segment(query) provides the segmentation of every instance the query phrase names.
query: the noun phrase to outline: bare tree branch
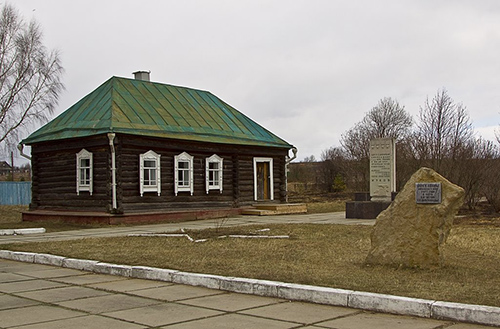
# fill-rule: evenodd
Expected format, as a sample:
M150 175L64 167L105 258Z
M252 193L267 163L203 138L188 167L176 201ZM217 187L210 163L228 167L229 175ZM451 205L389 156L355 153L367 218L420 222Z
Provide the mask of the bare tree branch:
M410 129L413 123L412 117L399 102L391 98L387 97L380 100L377 105L368 112L363 119L341 136L340 143L353 159L360 159L369 157L369 143L371 139L389 137L394 138L399 141L403 139L410 134Z
M43 36L40 25L34 21L26 23L13 6L5 4L0 15L0 146L9 147L18 143L20 134L33 125L46 122L57 104L59 94L64 88L61 79L63 71L58 51L48 51L42 42Z

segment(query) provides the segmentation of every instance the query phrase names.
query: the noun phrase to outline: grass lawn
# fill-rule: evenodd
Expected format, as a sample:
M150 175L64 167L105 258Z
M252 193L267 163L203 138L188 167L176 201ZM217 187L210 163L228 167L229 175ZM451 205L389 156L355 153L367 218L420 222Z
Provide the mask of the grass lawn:
M43 222L22 222L21 212L28 210L28 206L12 206L0 205L0 229L10 229L25 228L44 227L49 232L63 231L99 227L106 227L106 224L81 224L45 221ZM345 211L345 201L328 201L326 202L320 202L308 203L308 213L321 213ZM127 224L119 224L123 226Z
M22 222L21 212L28 210L28 206L20 206L18 205L14 206L0 205L0 229L36 228L43 227L49 232L65 231L70 230L74 230L86 228L99 227L104 227L107 225L101 224L78 224L58 222L52 222L48 221L44 222Z
M455 226L444 248L445 264L442 268L427 270L363 265L369 249L371 227L342 225L278 224L279 225L231 227L188 232L195 238L209 237L208 241L201 243L193 243L184 238L142 237L99 238L66 241L2 245L3 249L30 251L130 265L143 265L194 272L299 283L430 299L495 306L500 307L500 227L461 225ZM264 228L271 230L259 234L279 235L288 234L291 238L275 240L219 238L214 237L225 234L245 234Z

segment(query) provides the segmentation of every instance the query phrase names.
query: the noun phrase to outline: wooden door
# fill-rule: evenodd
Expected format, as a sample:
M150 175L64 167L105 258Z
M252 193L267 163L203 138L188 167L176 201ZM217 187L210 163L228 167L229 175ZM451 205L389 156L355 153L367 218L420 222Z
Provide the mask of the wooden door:
M257 200L271 200L270 189L270 162L257 162L257 196Z

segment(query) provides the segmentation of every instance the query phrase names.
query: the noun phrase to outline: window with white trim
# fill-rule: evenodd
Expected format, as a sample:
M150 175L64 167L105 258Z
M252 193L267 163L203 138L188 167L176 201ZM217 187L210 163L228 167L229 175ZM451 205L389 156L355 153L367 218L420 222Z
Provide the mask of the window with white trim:
M192 156L185 152L184 152L174 157L174 190L176 197L179 192L190 192L191 195L193 195L194 189L193 161L193 156Z
M210 157L206 159L206 193L208 194L210 190L219 190L222 194L223 184L223 158L219 157L219 156L215 154Z
M178 194L178 192L190 192L191 195L193 195L194 189L193 161L193 156L192 156L185 152L184 152L174 157L174 190L176 197Z
M144 193L149 192L156 192L160 197L161 191L161 186L160 163L160 155L151 150L140 155L140 194L142 197Z
M76 163L77 169L76 176L76 190L78 196L82 190L90 193L92 196L93 188L93 154L84 149L83 149L78 153L76 155Z

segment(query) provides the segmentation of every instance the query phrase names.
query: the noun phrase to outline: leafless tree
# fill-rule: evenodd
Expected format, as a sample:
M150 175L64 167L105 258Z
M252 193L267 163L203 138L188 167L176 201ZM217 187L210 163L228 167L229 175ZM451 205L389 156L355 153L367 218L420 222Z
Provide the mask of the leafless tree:
M368 112L361 124L366 127L370 138L380 138L391 137L399 140L407 136L412 125L413 121L411 116L398 101L388 97L387 97L380 100L378 104Z
M446 175L452 172L459 154L474 138L474 132L472 124L466 109L461 103L455 103L444 88L438 91L435 97L431 100L427 99L423 107L420 108L419 119L413 140L416 157L420 159L435 170Z
M453 160L456 164L454 170L455 174L453 178L457 184L463 187L466 193L464 200L469 209L474 209L479 201L481 196L485 196L494 207L498 202L498 191L500 191L500 179L498 163L499 155L498 149L493 142L479 138L470 140L467 145L463 145L457 153L457 159Z
M321 164L319 173L318 182L325 191L330 192L338 192L336 187L334 185L336 179L341 179L343 182L343 178L345 175L345 151L338 147L333 147L323 151L321 155Z
M413 122L412 117L398 101L388 97L380 100L377 105L368 112L363 119L341 136L340 143L352 158L357 159L367 158L369 155L369 143L371 139L389 137L394 138L398 141L406 137L410 132Z
M316 159L314 155L310 155L312 156L308 156L304 158L302 162L316 162Z
M410 135L413 122L412 117L398 101L388 97L380 100L365 116L360 122L356 123L354 127L345 132L341 137L340 142L347 154L346 155L351 164L352 169L354 165L358 172L357 179L349 184L353 188L360 190L365 190L369 188L369 144L372 139L377 138L395 138L398 143L404 140Z
M63 72L59 55L57 51L48 51L42 42L42 33L40 25L34 19L28 23L24 21L17 10L11 4L5 4L1 10L0 19L0 147L10 147L18 142L20 133L34 124L45 122L53 112L58 100L59 93L64 89L61 79Z

